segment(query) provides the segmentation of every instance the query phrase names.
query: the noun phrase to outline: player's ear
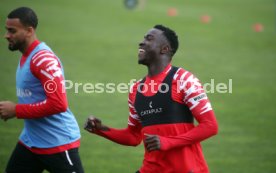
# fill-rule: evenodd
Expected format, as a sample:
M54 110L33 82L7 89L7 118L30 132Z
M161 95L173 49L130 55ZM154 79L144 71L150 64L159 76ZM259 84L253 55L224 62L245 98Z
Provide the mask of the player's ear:
M29 26L30 27L26 27L27 35L29 36L31 36L35 33L35 29L33 27Z
M166 45L162 46L161 50L161 54L167 54L170 50L170 49L169 45Z

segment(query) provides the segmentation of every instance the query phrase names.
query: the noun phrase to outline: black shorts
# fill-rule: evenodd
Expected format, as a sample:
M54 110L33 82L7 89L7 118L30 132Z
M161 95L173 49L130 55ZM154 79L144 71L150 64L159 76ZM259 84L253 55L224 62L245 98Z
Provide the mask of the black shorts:
M67 151L59 153L47 155L37 154L33 153L21 144L17 144L13 152L7 165L6 172L7 173L40 173L44 171L42 170L46 170L51 173L84 173L81 161L79 156L78 149L78 148L71 149Z

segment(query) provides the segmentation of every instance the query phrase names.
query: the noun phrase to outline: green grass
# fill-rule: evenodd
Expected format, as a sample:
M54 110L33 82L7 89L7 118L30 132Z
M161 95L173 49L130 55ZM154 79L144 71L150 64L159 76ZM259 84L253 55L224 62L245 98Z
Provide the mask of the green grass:
M207 140L202 143L206 159L212 172L221 172L228 173L245 172L256 173L263 172L270 173L275 172L276 150L275 128L276 112L275 105L276 85L276 28L275 1L269 0L235 0L229 1L211 0L207 1L201 0L197 1L177 0L168 1L148 0L144 9L127 10L123 5L123 1L109 1L105 0L97 1L80 0L72 3L64 0L56 1L11 1L1 1L0 10L0 35L5 35L4 27L7 14L13 9L19 6L28 6L34 8L39 17L39 24L37 32L39 39L46 42L62 60L65 70L66 78L78 83L115 82L128 82L132 79L138 79L146 75L146 68L137 64L137 44L143 39L143 35L154 25L160 23L169 26L177 31L180 39L180 48L173 60L174 65L183 67L193 72L204 83L214 79L216 83L223 82L233 79L233 94L214 93L209 95L219 123L219 134L215 137ZM81 130L82 136L82 143L80 152L86 172L102 173L121 172L135 172L141 164L143 156L143 146L135 148L121 146ZM74 93L74 90L68 90L68 98L71 109L74 113L81 127L88 115L93 114L101 118L106 124L119 128L126 127L128 115L127 94ZM0 39L0 100L11 100L16 101L15 90L15 71L21 53L8 52L6 40ZM7 122L0 122L0 172L2 172L15 145L23 124L21 120L14 119ZM167 17L167 10L171 7L177 7L179 16L173 17ZM265 31L258 33L253 31L251 26L255 23L262 23ZM212 22L207 24L200 23L200 16L205 14L212 16Z

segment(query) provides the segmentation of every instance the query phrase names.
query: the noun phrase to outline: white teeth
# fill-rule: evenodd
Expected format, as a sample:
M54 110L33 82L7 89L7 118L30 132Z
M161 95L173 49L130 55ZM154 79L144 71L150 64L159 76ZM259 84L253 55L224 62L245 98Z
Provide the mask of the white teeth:
M145 52L145 50L143 49L139 49L138 52L141 53Z

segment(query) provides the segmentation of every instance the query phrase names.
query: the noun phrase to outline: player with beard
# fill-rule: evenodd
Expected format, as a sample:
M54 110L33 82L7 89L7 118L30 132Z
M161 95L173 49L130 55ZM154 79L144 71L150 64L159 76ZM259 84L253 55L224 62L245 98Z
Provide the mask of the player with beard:
M145 148L145 151L143 163L138 172L143 173L209 173L208 167L204 158L200 142L218 133L218 127L216 119L210 103L198 79L191 73L182 68L175 67L171 65L171 61L178 48L178 37L174 31L162 25L156 25L144 36L144 40L139 45L138 58L138 63L146 66L148 70L148 74L144 78L133 85L129 94L128 105L129 103L129 115L127 128L123 129L114 129L103 124L100 119L90 115L85 124L85 129L90 132L104 137L119 144L130 146L138 146L143 140ZM198 125L194 125L194 119L198 121Z
M74 116L68 107L66 95L63 84L64 79L64 75L61 63L59 59L49 47L45 43L38 40L35 32L38 22L37 16L32 9L25 7L21 7L10 12L6 20L6 32L5 37L8 41L8 46L9 50L14 51L18 50L23 54L18 65L16 75L16 84L18 103L7 101L0 101L0 118L6 121L13 118L24 119L24 127L19 138L19 140L11 156L6 169L6 173L41 173L45 169L52 173L84 173L78 151L80 144L80 133L78 125Z

